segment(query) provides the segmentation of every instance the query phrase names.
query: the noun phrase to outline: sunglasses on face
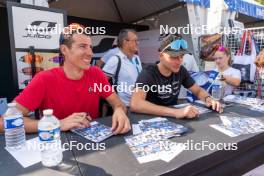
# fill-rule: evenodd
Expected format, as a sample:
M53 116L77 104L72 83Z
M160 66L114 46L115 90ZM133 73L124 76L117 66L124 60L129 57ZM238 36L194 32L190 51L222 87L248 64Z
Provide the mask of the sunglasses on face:
M172 42L164 48L161 52L163 52L167 49L175 50L186 49L188 48L188 44L187 44L186 40L182 39L178 39Z

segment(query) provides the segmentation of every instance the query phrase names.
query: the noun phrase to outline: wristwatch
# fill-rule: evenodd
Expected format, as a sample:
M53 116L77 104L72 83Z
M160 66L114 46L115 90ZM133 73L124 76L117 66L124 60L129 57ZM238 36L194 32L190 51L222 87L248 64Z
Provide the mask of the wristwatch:
M225 78L223 74L221 74L219 80L221 81L225 81Z
M208 98L214 99L209 95L205 97L205 103L206 103Z

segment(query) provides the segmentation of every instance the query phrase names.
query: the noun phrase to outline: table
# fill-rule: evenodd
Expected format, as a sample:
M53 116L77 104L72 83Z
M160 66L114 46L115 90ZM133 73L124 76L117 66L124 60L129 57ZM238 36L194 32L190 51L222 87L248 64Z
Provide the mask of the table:
M170 121L182 124L189 128L189 132L182 136L171 139L177 142L195 141L193 143L204 141L208 141L212 143L237 143L238 147L237 151L213 150L206 149L199 151L195 150L191 151L184 151L168 163L160 160L143 164L139 164L133 154L125 143L124 137L133 133L131 132L125 135L120 135L114 136L104 141L106 149L102 151L86 150L78 150L74 147L72 151L65 151L64 156L63 163L68 163L67 167L63 169L55 168L44 168L40 163L25 169L22 168L3 148L4 144L3 135L0 135L0 157L5 159L4 163L1 158L0 164L1 175L17 175L18 173L28 175L45 175L49 173L56 175L65 175L69 174L76 175L103 175L132 176L136 175L141 176L164 175L227 175L240 175L264 163L264 133L244 135L233 138L229 137L208 126L211 124L221 123L218 113L212 112L200 116L197 120L181 120L169 118ZM244 116L255 117L264 120L264 114L249 110L243 106L235 106L226 108L223 114L239 114ZM83 144L90 143L90 141L70 132L62 133L63 142L75 141ZM155 117L148 115L129 113L131 123L136 123L140 120ZM99 118L98 121L111 127L111 117ZM17 167L13 172L6 168Z
M80 170L77 163L72 151L64 151L63 154L63 161L61 165L57 167L49 168L44 167L41 163L38 163L34 165L24 168L4 149L5 145L4 135L0 133L0 175L3 176L15 176L20 175L41 176L54 175L59 176L80 175ZM67 143L68 141L66 136L63 132L61 136L62 143ZM29 139L33 138L38 136L35 134L27 134L26 138Z

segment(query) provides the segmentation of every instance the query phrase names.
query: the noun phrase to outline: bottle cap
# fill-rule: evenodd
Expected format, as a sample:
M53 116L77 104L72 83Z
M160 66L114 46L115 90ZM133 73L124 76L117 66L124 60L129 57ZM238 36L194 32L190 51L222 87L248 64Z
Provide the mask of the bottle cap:
M45 109L47 110L43 110L43 115L45 116L52 115L53 114L53 110L51 109Z
M16 105L16 103L8 103L8 107L15 107Z

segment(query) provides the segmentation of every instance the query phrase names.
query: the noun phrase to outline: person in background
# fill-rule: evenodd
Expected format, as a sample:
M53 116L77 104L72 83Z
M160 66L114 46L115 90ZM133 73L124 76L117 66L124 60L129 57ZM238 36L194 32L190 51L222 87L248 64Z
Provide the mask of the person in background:
M118 74L117 76L117 80L113 80L113 82L115 82L117 86L120 86L120 89L117 89L117 91L118 95L125 105L128 107L130 102L131 97L133 88L137 78L142 69L141 62L138 55L136 55L136 54L138 50L138 40L137 35L135 30L131 29L125 29L121 30L118 36L118 41L119 52L118 52L107 61L102 69L105 74L110 78L115 79L116 74ZM119 71L117 70L118 66L118 62L120 65Z
M194 57L191 53L188 53L184 55L183 58L183 63L182 65L189 71L195 72L199 72L199 68L197 63Z
M182 108L178 109L167 106L172 106L177 104L178 95L181 85L182 85L189 90L201 100L204 102L207 107L211 107L215 111L222 112L221 104L217 101L212 98L206 91L197 85L188 72L184 66L182 66L183 59L183 55L186 54L188 46L186 41L182 39L176 39L174 35L170 35L163 38L160 45L159 52L159 57L160 61L158 64L152 65L142 71L137 80L135 89L134 89L130 104L130 108L133 112L149 114L161 116L167 116L177 118L194 118L198 116L199 112L197 108L193 106L189 106Z
M232 94L234 88L239 86L241 81L241 74L239 70L231 67L231 54L229 49L223 46L219 45L215 47L215 51L212 57L217 67L215 70L219 72L219 76L223 77L224 79L223 81L226 83L225 88L225 95L229 95Z
M119 47L117 47L116 40L115 40L113 45L111 49L110 49L96 62L96 66L100 67L101 69L105 64L111 57L115 55L120 51Z
M96 66L97 66L102 69L105 64L110 58L110 57L115 56L120 50L118 46L117 48L116 40L115 40L113 45L111 49L110 49L96 62ZM100 105L98 106L100 106L101 116L104 117L108 115L112 115L112 110L110 105L109 107L109 105L105 100L101 99L100 101Z
M60 121L60 125L61 131L67 131L74 128L82 128L90 126L90 121L97 118L99 114L99 101L100 97L106 99L113 108L114 112L112 118L112 129L114 134L127 133L131 128L129 120L126 114L126 108L122 102L113 90L107 91L103 89L101 91L94 88L96 84L104 86L111 87L104 74L98 67L92 67L90 64L93 54L91 37L83 33L79 33L77 28L82 28L84 27L78 24L74 24L65 29L64 30L60 37L60 50L64 57L64 61L63 66L40 72L33 79L29 84L14 100L18 109L23 113L26 132L37 132L38 120L32 119L28 117L29 113L37 109L43 110L48 109L53 109L55 115ZM3 119L0 119L0 131L3 131Z
M264 49L262 49L262 50L258 55L255 62L257 68L256 69L256 74L254 84L255 84L256 94L257 98L264 99Z
M194 56L190 53L188 53L183 56L183 63L182 65L186 68L188 72L199 72L199 68L196 62ZM179 101L183 101L184 102L187 96L187 91L182 85L180 90L179 97Z

